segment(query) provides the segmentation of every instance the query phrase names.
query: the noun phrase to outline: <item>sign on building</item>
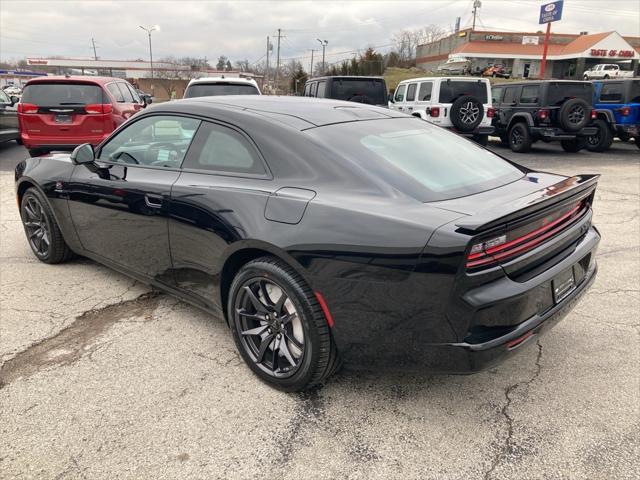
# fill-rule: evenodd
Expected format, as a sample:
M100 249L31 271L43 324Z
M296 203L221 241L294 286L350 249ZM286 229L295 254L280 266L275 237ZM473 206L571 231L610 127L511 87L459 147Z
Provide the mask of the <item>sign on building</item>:
M541 4L540 13L539 24L549 23L561 20L563 4L563 0L559 0L554 2L542 5Z
M537 36L523 36L522 39L522 44L525 45L538 45L539 43L539 37Z

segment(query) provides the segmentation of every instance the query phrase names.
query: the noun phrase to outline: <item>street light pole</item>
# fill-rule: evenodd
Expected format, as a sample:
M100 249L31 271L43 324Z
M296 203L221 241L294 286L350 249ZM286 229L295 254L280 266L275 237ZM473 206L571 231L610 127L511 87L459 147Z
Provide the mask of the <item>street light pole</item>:
M149 46L150 58L150 62L151 78L154 78L153 61L152 50L151 33L154 31L159 31L159 26L157 25L147 28L143 26L138 26L145 31L148 35Z
M318 38L317 37L317 41L321 44L322 48L322 73L324 76L326 68L325 65L325 49L328 43L328 41L326 40L322 40Z

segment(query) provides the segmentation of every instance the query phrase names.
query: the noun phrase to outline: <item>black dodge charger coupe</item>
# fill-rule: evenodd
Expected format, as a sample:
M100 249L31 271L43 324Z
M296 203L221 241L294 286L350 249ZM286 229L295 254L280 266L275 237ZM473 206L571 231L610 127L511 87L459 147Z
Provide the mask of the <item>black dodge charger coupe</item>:
M414 117L372 106L321 99L241 96L200 98L159 104L136 115L96 148L83 144L71 154L55 154L27 159L16 167L17 198L28 242L37 258L46 263L61 263L76 254L88 257L225 318L243 359L260 378L283 391L298 391L322 382L345 361L403 369L414 368L465 374L493 365L560 320L591 285L596 275L595 251L601 236L592 225L592 204L598 177L593 175L565 176L528 170L452 133Z

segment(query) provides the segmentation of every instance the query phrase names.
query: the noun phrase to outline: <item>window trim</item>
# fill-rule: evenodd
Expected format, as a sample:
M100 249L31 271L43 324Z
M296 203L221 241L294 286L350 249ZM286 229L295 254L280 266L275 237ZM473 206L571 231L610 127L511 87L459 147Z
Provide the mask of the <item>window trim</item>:
M317 83L315 95L316 98L326 98L327 85L327 81L325 80L321 80L317 82ZM318 93L319 91L320 85L323 85L324 88L323 95L322 97L318 97Z
M266 173L262 174L243 172L232 172L225 170L190 168L184 168L183 166L190 155L194 155L191 149L193 142L190 144L180 167L181 171L189 173L205 174L241 178L256 179L273 180L274 176L269 166L261 152L251 137L242 130L234 125L221 121L215 120L210 118L202 119L202 121L193 137L194 141L204 123L208 123L230 129L234 131L244 138L251 147L254 153L264 168Z
M399 84L394 93L394 102L401 103L406 103L406 97L407 83L403 83ZM397 99L398 91L401 89L399 88L403 88L402 95L402 99Z
M113 102L117 104L121 104L126 103L124 96L120 90L118 84L117 86L118 81L115 81L105 84L105 89L108 93L113 99ZM109 88L111 85L115 85L115 86L118 90L122 96L123 100L119 101L111 91Z

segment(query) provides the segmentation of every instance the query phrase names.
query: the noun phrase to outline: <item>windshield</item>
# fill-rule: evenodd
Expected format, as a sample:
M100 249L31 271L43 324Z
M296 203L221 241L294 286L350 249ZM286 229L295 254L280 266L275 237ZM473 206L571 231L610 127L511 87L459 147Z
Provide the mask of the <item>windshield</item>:
M20 102L50 107L68 105L76 105L99 104L104 103L102 88L96 85L89 84L69 83L37 83L26 86Z
M592 84L588 83L567 83L563 82L561 83L550 83L548 89L548 105L557 105L570 98L578 98L586 101L591 106L593 94Z
M227 83L217 82L215 83L200 83L189 85L185 93L185 98L201 97L206 96L237 95L257 95L260 93L254 85L246 84Z
M448 81L440 83L440 93L439 102L444 103L452 103L459 97L465 95L471 95L479 99L483 104L487 103L487 87L486 83L477 81Z
M489 151L480 147L472 142L446 130L429 124L417 118L397 118L393 119L362 121L332 125L306 130L309 134L318 138L321 142L334 148L337 153L352 161L404 193L424 202L443 200L474 194L510 183L522 177L523 171Z
M348 78L334 78L332 82L331 93L331 98L333 99L350 101L369 104L378 105L386 104L385 91L385 84L382 79Z

